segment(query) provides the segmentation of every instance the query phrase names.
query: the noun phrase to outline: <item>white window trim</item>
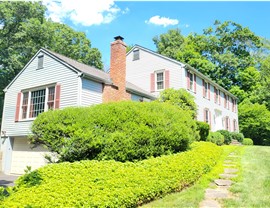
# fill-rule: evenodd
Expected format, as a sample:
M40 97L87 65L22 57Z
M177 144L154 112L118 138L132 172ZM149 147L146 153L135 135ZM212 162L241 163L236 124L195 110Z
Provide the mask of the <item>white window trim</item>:
M165 81L166 79L165 74L165 70L157 70L159 71L155 71L155 91L159 92L164 90L165 88ZM163 73L163 89L157 89L157 74L159 73Z
M49 88L51 87L55 87L54 98L54 108L55 110L55 106L56 84L51 84L51 85L36 87L38 88L33 88L21 91L22 93L22 98L20 104L19 120L22 121L31 121L36 119L36 117L32 117L32 118L29 117L31 101L31 92L45 89L45 94L44 109L43 113L44 112L48 111L48 103L47 105L48 100L48 96ZM22 118L22 109L23 97L23 93L25 93L28 92L28 102L27 107L26 118Z
M206 99L209 99L208 94L208 90L211 90L209 89L208 88L208 81L207 83L204 79L204 86L203 86L205 93L206 94L202 96ZM207 86L205 89L205 84Z
M189 89L188 90L192 92L195 92L194 87L194 83L195 85L194 81L195 83L194 78L194 73L193 73L189 71ZM191 83L191 79L190 79L192 76L192 85Z

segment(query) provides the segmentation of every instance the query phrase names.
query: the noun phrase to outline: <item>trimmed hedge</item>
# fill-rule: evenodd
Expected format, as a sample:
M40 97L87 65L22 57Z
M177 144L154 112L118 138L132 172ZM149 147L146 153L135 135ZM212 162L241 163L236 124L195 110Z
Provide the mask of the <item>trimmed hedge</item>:
M224 136L219 132L210 132L208 137L207 140L208 141L216 144L220 146L224 144Z
M222 149L214 144L203 142L196 142L191 145L192 149L186 152L153 158L135 163L129 162L124 163L113 161L84 161L71 163L67 162L56 164L51 164L30 173L35 175L35 177L23 176L18 179L18 184L13 193L1 202L1 207L134 207L143 203L154 199L170 192L180 190L192 184L204 174L210 171L215 165L222 154ZM32 184L29 178L37 179L36 175L41 180L35 181L36 185Z
M209 124L205 122L200 121L196 121L197 126L197 130L199 133L200 139L198 140L202 141L206 141L209 134L210 128Z
M242 143L244 138L244 135L241 133L236 132L232 132L230 133L233 140L237 140L237 141Z
M66 108L62 110L50 111L40 114L33 123L32 128L33 135L31 138L32 143L45 145L50 151L58 153L60 161L67 161L71 162L88 159L107 160L113 159L119 161L129 161L142 160L154 156L154 157L162 155L175 153L187 150L190 144L196 137L196 123L192 118L190 114L179 108L166 103L146 102L142 103L138 102L126 101L124 102L110 103L97 105L89 107L80 107Z
M244 138L242 144L245 145L253 145L253 140L249 138Z
M232 140L232 136L230 131L226 130L218 130L217 132L221 133L224 137L224 143L226 144L230 144Z

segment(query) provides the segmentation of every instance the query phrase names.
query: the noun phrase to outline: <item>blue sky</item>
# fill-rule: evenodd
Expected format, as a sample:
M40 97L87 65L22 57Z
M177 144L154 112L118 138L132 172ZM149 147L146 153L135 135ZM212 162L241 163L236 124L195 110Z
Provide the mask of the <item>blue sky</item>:
M270 39L270 2L265 1L261 2L246 2L242 1L238 2L230 1L225 2L211 1L205 2L201 1L197 2L167 1L124 1L102 0L97 1L77 0L76 1L70 0L44 0L44 3L48 8L47 16L56 21L67 24L76 30L85 32L88 38L91 40L92 46L98 48L102 54L102 59L107 69L110 61L110 44L113 40L114 36L120 35L124 37L127 45L138 44L153 50L157 50L152 40L154 36L165 33L170 29L179 28L184 36L194 32L202 34L203 29L212 26L215 20L225 21L231 20L251 29L255 34L265 38Z

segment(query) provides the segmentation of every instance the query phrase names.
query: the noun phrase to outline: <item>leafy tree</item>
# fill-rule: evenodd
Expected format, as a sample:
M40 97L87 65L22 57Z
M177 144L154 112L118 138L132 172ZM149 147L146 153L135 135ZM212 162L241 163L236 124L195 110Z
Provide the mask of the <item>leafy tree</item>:
M50 20L47 21L44 17L46 7L39 2L0 2L0 25L3 27L0 30L0 119L2 118L3 90L8 84L18 73L37 51L42 47L47 48L58 53L60 53L78 61L86 64L94 66L99 69L103 69L103 65L101 61L101 53L95 48L91 48L91 43L89 39L87 39L85 33L81 32L77 32L68 26L60 23L55 23Z
M171 58L175 58L177 53L181 50L182 44L183 44L185 39L184 38L181 34L180 30L178 29L174 29L176 30L169 30L168 33L164 34L162 34L153 38L154 44L155 44L157 48L157 52L163 55L167 56Z
M195 118L197 114L197 106L194 100L195 98L188 92L184 89L174 90L176 89L169 88L171 89L166 89L161 92L157 102L162 102L169 103L173 105L177 106L184 110L189 111L192 115L193 118Z
M254 144L259 145L270 145L270 111L268 110L267 109L265 105L262 105L257 103L253 104L249 101L245 100L239 106L239 124L240 130L244 135L245 137L250 138L253 140Z

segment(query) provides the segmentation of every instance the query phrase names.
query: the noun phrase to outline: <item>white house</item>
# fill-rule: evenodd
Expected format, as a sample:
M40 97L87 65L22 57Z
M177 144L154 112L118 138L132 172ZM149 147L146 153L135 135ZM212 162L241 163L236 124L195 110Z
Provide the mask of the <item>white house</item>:
M214 82L208 77L204 75L197 70L188 65L164 56L136 44L128 53L127 56L126 79L139 86L146 91L150 92L156 96L158 96L161 91L167 88L171 88L178 89L182 88L187 90L195 97L195 101L198 107L197 120L204 121L210 125L212 131L223 129L231 131L238 131L238 121L237 102L237 98L232 94Z
M35 169L46 164L44 155L50 153L42 147L31 149L26 137L31 134L30 127L32 122L38 114L51 109L61 109L70 106L87 106L104 102L123 100L148 101L156 98L160 91L166 88L172 87L176 89L183 88L187 89L195 96L199 109L197 119L208 122L211 126L213 131L219 129L227 129L233 131L238 131L237 122L238 124L237 114L236 97L231 94L200 73L196 70L186 65L158 54L154 52L137 45L126 55L126 47L122 37L118 36L111 45L111 60L110 73L104 72L43 48L39 50L20 72L5 89L5 97L1 131L1 144L2 161L0 160L2 171L8 174L23 174L26 166L30 166Z

